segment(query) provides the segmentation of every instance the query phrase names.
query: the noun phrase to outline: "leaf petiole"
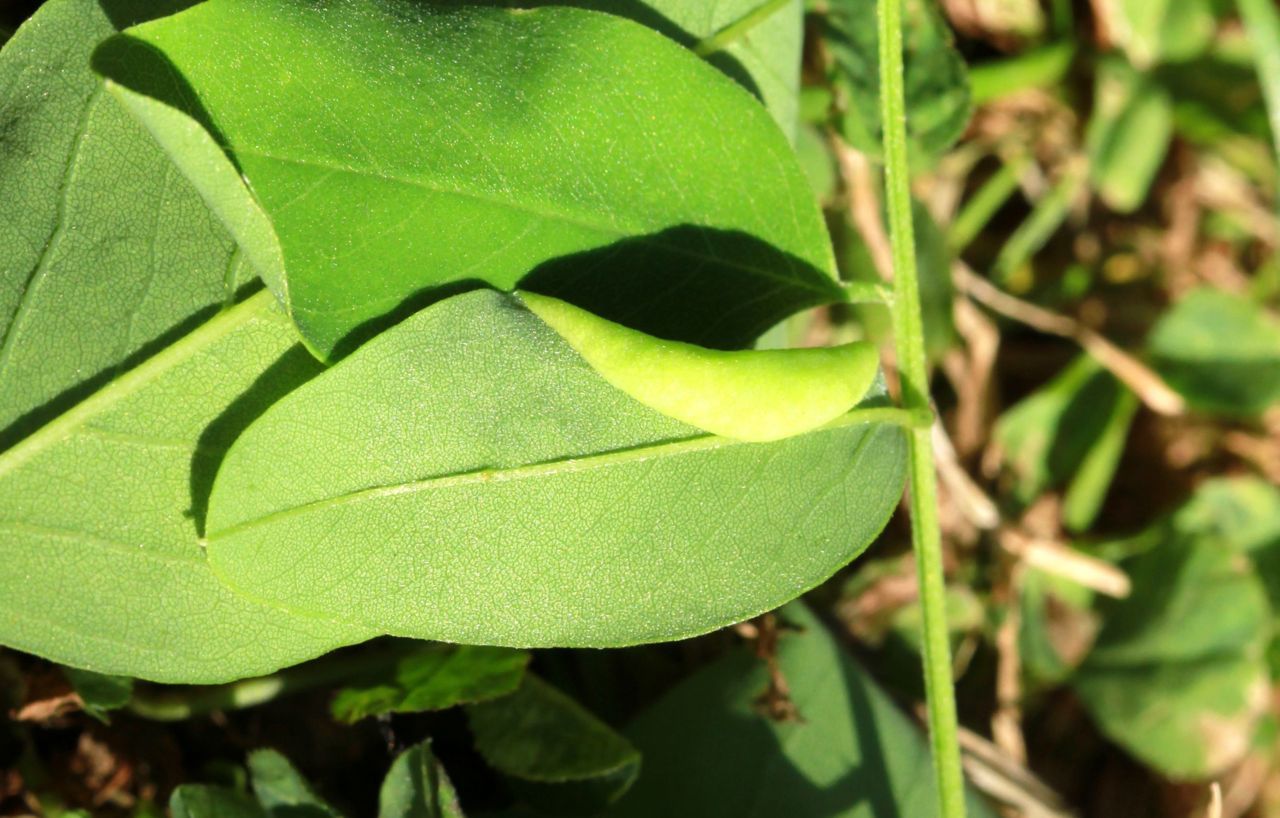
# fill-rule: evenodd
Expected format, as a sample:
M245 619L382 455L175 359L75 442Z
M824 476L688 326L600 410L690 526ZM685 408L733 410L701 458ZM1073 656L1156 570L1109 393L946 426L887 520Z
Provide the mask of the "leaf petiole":
M692 49L697 56L705 58L723 50L744 37L749 31L786 6L794 0L766 0L757 7L740 18L701 40Z

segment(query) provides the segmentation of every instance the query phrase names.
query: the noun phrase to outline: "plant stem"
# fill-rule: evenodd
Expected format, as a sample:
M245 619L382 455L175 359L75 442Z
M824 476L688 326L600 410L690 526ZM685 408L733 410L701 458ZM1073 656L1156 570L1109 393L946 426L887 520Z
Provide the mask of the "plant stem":
M693 48L694 53L704 58L724 49L743 37L753 28L781 9L791 4L795 0L766 0L757 7L728 25L698 42Z
M133 714L146 719L158 721L179 721L216 711L239 710L264 704L279 697L325 686L373 677L387 671L414 649L398 642L375 649L355 651L327 657L265 676L239 680L228 684L203 687L178 687L149 686L136 688L127 708Z
M937 499L937 487L930 430L926 428L909 429L910 511L922 610L922 641L929 728L941 818L964 818L965 811L948 630L945 609L945 589ZM908 410L930 411L930 402L916 262L907 147L902 28L902 0L878 0L880 81L887 200L893 258L895 298L892 311L896 350L903 404Z

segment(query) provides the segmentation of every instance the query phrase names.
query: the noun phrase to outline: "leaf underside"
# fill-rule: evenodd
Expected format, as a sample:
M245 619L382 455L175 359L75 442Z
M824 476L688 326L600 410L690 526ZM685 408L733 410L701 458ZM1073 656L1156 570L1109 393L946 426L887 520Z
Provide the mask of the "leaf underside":
M819 583L861 551L884 525L902 490L904 446L899 428L843 422L776 443L750 444L713 436L655 412L610 386L554 332L512 297L484 290L446 300L413 316L277 404L243 433L223 463L209 506L210 561L227 584L249 595L311 615L331 616L403 636L511 646L609 646L670 639L701 633L770 609Z
M98 53L97 65L121 83L188 111L224 142L276 229L286 262L288 306L310 346L323 358L347 351L389 315L404 316L441 293L483 284L565 297L593 312L659 336L723 347L743 346L781 318L803 307L841 300L823 220L786 139L755 98L685 49L642 26L611 15L560 7L518 11L490 8L444 8L393 0L337 0L318 15L302 0L211 0L180 14L134 28Z

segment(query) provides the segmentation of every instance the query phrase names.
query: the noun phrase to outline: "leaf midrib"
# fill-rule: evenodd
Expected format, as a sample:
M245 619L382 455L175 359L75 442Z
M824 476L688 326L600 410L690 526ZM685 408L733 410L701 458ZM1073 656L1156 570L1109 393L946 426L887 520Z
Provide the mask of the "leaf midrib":
M621 240L633 239L648 243L667 251L696 260L721 264L768 279L803 288L821 296L841 298L844 291L831 279L829 288L819 287L802 275L784 276L771 270L669 244L654 241L641 226L621 226L615 222L608 223L590 220L581 216L512 199L505 199L478 191L439 186L422 179L393 175L384 171L338 164L326 160L279 156L255 149L245 148L235 151L239 156L250 156L274 162L312 168L334 174L353 175L420 189L430 193L468 199L501 208L527 213L550 222L563 223ZM325 310L305 310L314 314L325 314ZM702 230L708 226L699 224L694 226Z
M188 334L109 383L34 432L12 447L0 453L0 480L46 450L68 439L93 418L144 388L209 345L228 335L237 328L268 310L274 300L269 291L263 290L238 304L217 314Z
M766 446L784 442L779 440L771 444L751 443L702 432L689 437L599 453L565 457L531 464L493 469L482 469L438 475L423 479L365 488L288 507L236 523L211 534L202 542L207 545L262 525L322 510L366 501L482 483L496 483L585 472L618 465L633 464L694 452L741 446ZM891 407L870 407L853 410L812 432L821 432L874 423L904 423L902 410Z

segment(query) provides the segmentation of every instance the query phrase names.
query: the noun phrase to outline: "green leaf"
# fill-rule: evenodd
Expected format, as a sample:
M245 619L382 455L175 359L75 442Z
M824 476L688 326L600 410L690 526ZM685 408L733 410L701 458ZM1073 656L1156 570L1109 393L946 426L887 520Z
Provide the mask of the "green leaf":
M335 810L316 794L309 784L283 755L271 749L261 749L250 753L247 761L252 789L261 806L274 818L341 818L341 814Z
M109 721L107 713L125 706L132 697L133 679L129 677L105 675L66 666L62 671L82 701L84 709L88 714L105 723Z
M593 814L622 795L633 783L640 767L641 756L629 742L561 692L535 676L529 674L515 694L468 707L468 717L478 751L492 767L511 778L519 795L534 806L554 814Z
M749 79L750 84L789 139L795 142L798 122L801 56L803 41L803 1L794 0L751 29L723 51L709 56L708 61L734 78L741 77L730 59L737 61ZM701 0L647 0L646 4L700 40L712 35L761 6L762 0L724 0L709 4ZM605 12L619 5L615 0L602 0L595 5Z
M965 63L953 46L951 32L933 5L925 0L908 2L904 19L905 79L909 152L913 163L929 166L948 150L963 133L971 114L970 90ZM832 0L821 20L824 40L834 60L834 83L842 98L839 126L846 139L858 150L872 157L881 158L882 132L879 104L879 47L875 0Z
M248 795L221 787L187 784L179 787L173 791L169 805L172 818L267 818L267 814L257 802Z
M1272 611L1262 584L1240 543L1219 526L1207 525L1202 510L1187 514L1181 512L1157 524L1147 535L1154 546L1121 564L1132 580L1133 592L1126 600L1099 603L1103 624L1094 648L1075 676L1075 688L1104 732L1146 763L1173 777L1198 778L1214 775L1238 761L1250 747L1253 731L1269 705L1269 681L1264 649L1270 637ZM1198 495L1188 508L1202 507L1206 500Z
M1229 416L1257 416L1280 401L1280 320L1260 306L1241 297L1206 288L1190 292L1160 319L1148 341L1149 354L1156 368L1169 384L1187 399L1188 405L1200 411Z
M448 299L412 316L277 404L243 434L223 463L210 504L208 553L216 572L234 588L293 609L365 623L396 635L463 643L520 646L613 646L700 634L769 609L818 584L860 552L881 529L901 495L905 441L899 428L865 422L856 411L821 430L770 444L748 444L715 437L664 416L610 386L553 331L512 297L482 290Z
M690 53L642 26L615 16L557 7L521 11L412 5L396 0L340 0L318 13L303 0L211 0L180 14L132 29L100 51L96 62L123 84L169 102L180 101L226 145L280 237L288 285L275 288L311 346L322 357L349 349L394 313L402 317L442 291L483 283L561 296L604 316L657 335L716 346L744 346L779 319L805 306L841 300L822 218L786 139L752 96ZM176 86L158 58L172 61L182 79Z
M349 723L372 716L395 712L417 712L447 709L459 704L478 702L510 694L519 686L529 659L528 653L509 649L479 646L431 645L398 661L390 679L371 686L349 686L339 691L330 707L336 719Z
M423 742L401 753L394 762L380 789L378 818L465 818L459 805L456 793L443 767L431 752L429 742Z
M744 441L765 442L778 440L813 430L845 414L866 395L878 371L878 354L873 344L857 343L828 348L769 350L720 351L655 338L598 317L560 300L525 292L520 298L528 308L558 333L611 385L666 415L711 433Z
M0 642L71 666L168 682L216 682L269 672L365 636L359 629L320 621L303 621L232 595L210 572L197 540L213 471L238 430L276 396L319 370L296 344L296 334L264 295L228 308L253 274L201 200L162 152L108 94L88 64L94 46L122 25L172 9L171 4L50 0L0 52L0 236L0 465Z
M797 602L780 612L786 626L779 641L778 660L800 718L778 722L763 714L757 702L770 683L767 667L745 650L736 651L696 674L643 714L626 730L644 756L644 767L632 790L607 815L611 818L643 818L675 814L714 818L738 818L749 815L795 818L879 818L884 815L930 818L938 813L928 750L920 732L837 643L809 610ZM969 797L969 818L990 818L993 814L978 798Z
M1080 355L1052 381L1005 412L996 423L995 437L1005 453L1014 495L1021 504L1029 504L1046 491L1069 484L1070 524L1084 529L1096 513L1110 486L1136 406L1133 397L1118 381L1087 355Z
M1086 138L1086 145L1090 161L1090 174L1099 195L1108 206L1122 213L1132 212L1145 203L1151 186L1167 154L1173 135L1173 104L1168 92L1149 75L1140 73L1123 61L1113 58L1100 61L1096 75L1095 108L1089 122Z
M746 32L743 36L705 59L761 100L789 139L795 140L798 119L801 51L803 38L803 0L792 0ZM667 36L686 47L691 48L757 9L764 0L721 0L712 4L699 0L633 0L621 3L615 0L474 0L474 4L525 8L558 5L604 12L633 20Z
M1123 455L1133 421L1139 407L1139 401L1136 395L1116 383L1112 400L1101 402L1097 409L1105 419L1105 424L1082 456L1063 496L1063 521L1068 529L1075 532L1084 532L1092 526L1102 508Z

